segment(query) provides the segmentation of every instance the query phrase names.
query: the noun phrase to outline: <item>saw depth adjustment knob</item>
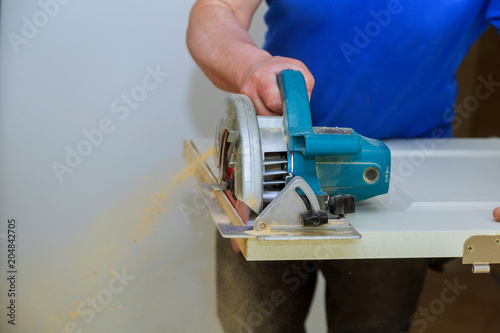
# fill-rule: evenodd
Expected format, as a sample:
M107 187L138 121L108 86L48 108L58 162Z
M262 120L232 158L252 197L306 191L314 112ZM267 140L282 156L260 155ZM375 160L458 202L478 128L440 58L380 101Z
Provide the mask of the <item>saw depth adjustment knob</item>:
M318 211L308 210L307 211L301 214L302 221L304 226L318 226L323 225L328 223L328 216L326 212L321 210Z
M335 215L342 216L355 212L355 195L343 194L341 195L337 195L330 197L329 208L330 213Z

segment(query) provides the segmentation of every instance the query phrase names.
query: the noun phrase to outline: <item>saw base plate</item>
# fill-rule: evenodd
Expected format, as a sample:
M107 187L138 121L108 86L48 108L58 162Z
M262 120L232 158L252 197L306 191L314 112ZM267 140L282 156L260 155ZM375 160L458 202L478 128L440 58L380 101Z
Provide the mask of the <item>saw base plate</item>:
M362 235L344 218L332 218L328 220L328 224L317 227L271 225L265 230L256 231L252 225L247 225L241 220L221 188L215 183L196 183L195 187L209 210L212 217L222 237L227 238L254 238L258 240L269 241L296 240L306 240L353 239L360 239ZM227 214L226 209L234 209L234 214ZM223 208L219 200L226 200L225 208ZM233 216L232 220L229 216Z

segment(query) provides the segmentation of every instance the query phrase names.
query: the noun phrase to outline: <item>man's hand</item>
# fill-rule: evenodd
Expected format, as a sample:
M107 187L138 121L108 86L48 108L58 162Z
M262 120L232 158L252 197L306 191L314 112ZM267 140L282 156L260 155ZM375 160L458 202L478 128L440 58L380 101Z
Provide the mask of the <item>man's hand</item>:
M187 32L187 46L193 58L211 81L220 89L232 92L246 94L253 102L258 115L278 115L282 113L281 106L281 97L277 86L276 75L284 69L293 69L302 72L305 79L308 92L311 93L314 85L314 78L308 69L301 61L289 58L273 56L266 51L256 46L248 32L252 17L262 0L243 0L239 1L219 0L197 0L191 11L189 24Z
M496 221L500 222L500 207L498 207L494 209L493 212L493 217L494 217Z
M286 69L292 69L300 71L304 76L309 97L310 97L314 86L314 77L306 66L299 60L288 58L275 56L266 58L253 64L250 68L245 76L240 92L248 96L252 101L258 115L278 115L282 114L282 105L281 96L278 87L276 77L279 72Z

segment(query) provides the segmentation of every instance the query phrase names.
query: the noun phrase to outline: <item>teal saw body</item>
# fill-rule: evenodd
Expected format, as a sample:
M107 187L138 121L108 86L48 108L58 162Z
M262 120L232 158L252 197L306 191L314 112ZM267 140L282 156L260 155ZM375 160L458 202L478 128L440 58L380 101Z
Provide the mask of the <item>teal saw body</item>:
M312 127L311 114L305 82L300 72L291 70L284 70L278 76L278 83L282 95L283 107L283 125L289 158L288 170L291 174L304 178L318 196L324 193L330 196L341 194L349 194L354 195L356 201L364 200L377 195L387 193L390 179L390 150L384 143L378 140L363 137L350 128L326 127Z

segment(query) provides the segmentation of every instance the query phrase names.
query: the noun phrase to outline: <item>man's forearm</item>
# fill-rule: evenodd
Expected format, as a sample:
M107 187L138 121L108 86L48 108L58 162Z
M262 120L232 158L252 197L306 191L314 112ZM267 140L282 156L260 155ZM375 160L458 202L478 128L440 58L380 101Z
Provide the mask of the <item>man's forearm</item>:
M248 0L234 2L241 5L228 5L224 1L208 0L199 0L194 6L191 12L187 34L187 45L192 57L212 82L221 89L233 92L240 92L247 75L253 65L267 58L271 58L270 54L256 46L248 32L251 19L261 0Z
M248 31L252 18L261 0L198 0L192 9L187 33L187 44L190 52L194 59L210 80L221 89L246 95L252 100L256 113L260 115L274 115L282 113L281 96L277 84L276 75L284 69L293 69L303 72L308 92L311 93L314 85L314 79L308 68L300 61L295 59L271 55L255 45Z

